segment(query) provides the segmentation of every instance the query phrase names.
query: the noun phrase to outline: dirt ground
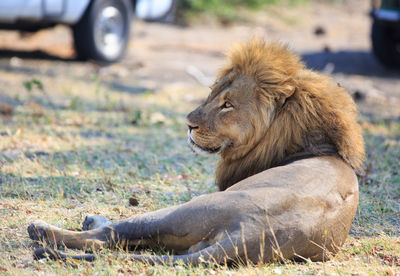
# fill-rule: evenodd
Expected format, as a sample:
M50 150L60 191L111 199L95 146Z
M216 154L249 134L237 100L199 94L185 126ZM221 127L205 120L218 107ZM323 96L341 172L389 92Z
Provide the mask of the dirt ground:
M315 3L311 5L290 7L276 6L245 15L238 21L227 27L210 22L196 23L188 27L141 22L136 19L133 23L133 31L128 53L122 62L106 67L101 67L95 64L78 62L73 59L74 55L71 35L68 28L61 26L32 35L6 31L0 31L0 101L5 101L14 105L19 103L7 97L7 89L20 89L21 83L31 77L49 77L63 82L90 79L93 74L97 74L102 82L114 89L130 93L137 93L172 88L187 89L189 99L191 91L205 88L212 83L218 69L224 63L224 55L233 44L257 36L270 40L285 42L302 56L308 67L331 74L334 79L358 97L360 109L364 114L377 113L384 117L395 118L400 115L400 73L386 70L371 55L370 34L369 1L356 1L344 1L338 4ZM12 80L2 77L3 72L14 72L15 76ZM323 30L321 35L315 34L316 29Z

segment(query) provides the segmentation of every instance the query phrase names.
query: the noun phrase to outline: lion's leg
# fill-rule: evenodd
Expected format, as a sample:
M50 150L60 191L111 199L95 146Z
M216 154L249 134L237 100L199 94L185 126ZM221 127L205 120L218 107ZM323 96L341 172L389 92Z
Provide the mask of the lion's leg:
M33 222L27 229L31 239L41 241L47 244L54 245L64 245L69 248L74 248L78 249L91 248L95 249L106 246L112 247L119 246L123 247L140 245L143 246L152 246L158 244L165 246L168 249L180 251L181 250L186 250L191 246L199 241L208 234L209 229L203 233L198 228L193 231L191 224L197 223L208 216L202 212L196 212L199 217L197 219L190 215L185 206L176 206L149 213L138 215L128 219L107 225L103 227L81 232L65 230L40 221Z
M194 245L202 241L213 239L217 232L223 229L223 231L231 231L234 224L222 222L231 222L237 215L239 206L232 199L233 195L230 195L225 192L221 192L205 196L199 197L187 203L135 216L131 218L108 225L104 227L82 232L78 232L65 230L40 222L34 223L28 227L28 233L33 240L38 240L45 241L51 244L63 244L67 247L81 249L89 247L96 248L103 246L107 246L114 247L120 245L120 247L141 245L146 246L162 245L169 250L174 250L177 252L184 252Z
M100 228L93 230L81 232L65 230L48 224L40 221L36 221L29 225L27 229L29 236L33 240L43 242L44 244L55 245L64 245L69 248L73 248L82 249L87 248L98 249L105 246L108 242L107 236L110 236L110 230L106 227Z
M40 241L46 244L53 245L64 245L69 248L81 249L90 248L97 249L105 246L112 247L119 246L123 247L131 245L148 245L156 243L152 240L157 240L160 231L165 231L162 226L162 219L174 209L174 207L158 211L136 216L129 219L110 224L106 223L106 226L82 232L65 230L40 221L36 221L29 225L27 230L29 235L32 240ZM165 226L169 226L167 222Z
M90 248L95 250L104 247L122 247L139 245L148 246L156 244L157 236L156 228L152 231L146 231L146 229L136 231L134 231L140 227L141 222L134 223L132 222L119 222L103 227L81 232L65 230L40 221L34 221L27 229L29 235L32 240L39 241L47 245L53 246L56 245L64 245L69 248L82 249Z

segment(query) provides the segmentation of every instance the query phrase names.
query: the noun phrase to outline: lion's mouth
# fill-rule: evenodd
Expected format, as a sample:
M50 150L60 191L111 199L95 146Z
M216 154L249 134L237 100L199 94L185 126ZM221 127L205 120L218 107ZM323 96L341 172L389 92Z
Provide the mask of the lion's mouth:
M188 141L188 143L192 151L196 153L207 153L211 154L216 153L221 149L221 146L210 148L203 147L195 143L193 139L192 139L189 134Z

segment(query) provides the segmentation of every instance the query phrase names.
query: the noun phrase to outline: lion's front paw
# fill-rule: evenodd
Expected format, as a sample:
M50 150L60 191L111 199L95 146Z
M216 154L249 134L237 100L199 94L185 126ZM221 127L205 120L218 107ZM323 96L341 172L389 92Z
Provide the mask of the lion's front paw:
M35 221L29 225L27 229L29 236L32 240L41 242L49 244L56 244L58 240L58 232L62 230L61 229L57 227L53 226L41 221Z
M47 241L47 237L46 230L48 227L49 226L45 223L40 221L35 221L28 226L27 231L29 235L30 238L35 241L39 241L43 242Z
M106 218L102 216L98 215L89 215L87 216L86 216L82 226L82 230L84 231L91 230L98 228L104 227L112 223Z

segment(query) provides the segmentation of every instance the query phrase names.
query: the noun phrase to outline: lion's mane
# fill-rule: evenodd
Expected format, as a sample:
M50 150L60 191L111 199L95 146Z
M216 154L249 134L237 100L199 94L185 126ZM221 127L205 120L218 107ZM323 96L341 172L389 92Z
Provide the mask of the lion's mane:
M224 190L232 185L245 178L280 164L290 155L311 148L318 148L319 144L327 143L332 144L336 149L338 155L355 170L361 171L364 157L364 145L360 127L357 121L357 113L356 106L350 95L338 84L334 82L328 77L319 74L305 68L299 57L290 51L287 46L276 43L266 44L263 40L255 39L249 43L237 45L229 54L229 64L222 69L217 80L223 81L241 76L245 76L254 79L257 85L256 91L258 107L254 112L258 112L260 119L250 124L254 124L255 134L249 138L250 144L236 149L234 154L222 154L216 173L216 181L220 189ZM277 106L271 125L267 128L263 117L267 108L271 106L271 101L275 101Z

